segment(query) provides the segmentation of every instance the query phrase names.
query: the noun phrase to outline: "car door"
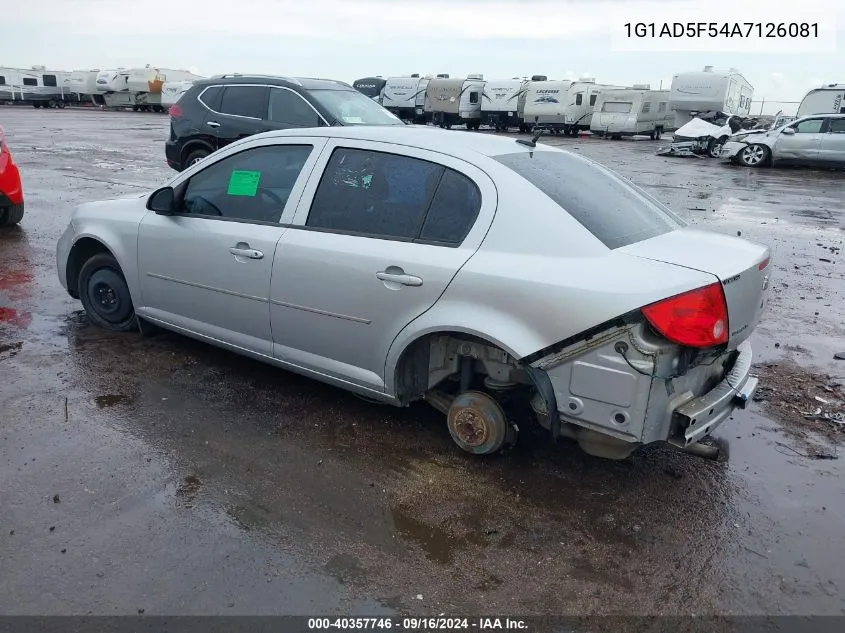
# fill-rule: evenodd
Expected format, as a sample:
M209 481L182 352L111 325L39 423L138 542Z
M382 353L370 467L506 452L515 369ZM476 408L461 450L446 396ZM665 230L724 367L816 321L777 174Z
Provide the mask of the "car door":
M490 178L476 167L447 155L412 148L364 141L335 140L327 146L313 176L307 187L292 226L280 239L274 264L270 293L274 351L277 359L346 384L377 392L385 391L385 360L392 341L406 325L430 308L478 247L491 222L496 206L496 190Z
M820 161L828 165L841 167L845 165L845 117L830 117L827 122L827 126L823 135L820 148Z
M285 231L282 221L291 219L307 178L325 139L274 139L273 144L262 142L222 157L188 176L174 187L177 212L172 215L146 214L139 228L138 257L143 306L136 310L140 314L254 353L272 356L269 307L270 280L276 243Z
M321 127L329 125L319 112L297 92L289 88L278 86L270 86L269 91L267 118L268 125L276 129Z
M209 109L204 122L204 129L211 130L216 140L216 150L237 140L272 129L266 122L268 91L268 87L264 85L231 84L224 86L220 98L219 110Z
M794 129L794 134L785 133L781 131L773 146L773 158L777 161L783 162L812 164L818 162L821 143L823 135L822 128L825 122L825 117L814 117L794 123L787 128Z

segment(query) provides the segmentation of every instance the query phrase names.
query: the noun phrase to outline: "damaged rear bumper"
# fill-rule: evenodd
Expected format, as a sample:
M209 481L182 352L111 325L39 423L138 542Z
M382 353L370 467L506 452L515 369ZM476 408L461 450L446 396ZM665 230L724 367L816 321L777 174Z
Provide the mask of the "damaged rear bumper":
M706 394L688 401L676 409L674 414L683 430L683 434L669 439L671 443L684 447L699 441L708 435L731 416L735 408L745 408L757 389L758 379L750 374L752 362L752 349L749 341L745 341L737 348L739 353L732 368L719 384Z

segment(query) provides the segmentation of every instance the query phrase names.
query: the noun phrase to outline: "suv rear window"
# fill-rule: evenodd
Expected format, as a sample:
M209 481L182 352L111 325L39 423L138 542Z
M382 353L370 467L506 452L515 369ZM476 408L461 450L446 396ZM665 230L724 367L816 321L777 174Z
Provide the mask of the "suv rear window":
M686 225L683 221L646 192L604 167L590 160L564 152L552 151L535 151L492 156L495 160L514 171L543 192L581 224L610 249L618 248L663 234Z

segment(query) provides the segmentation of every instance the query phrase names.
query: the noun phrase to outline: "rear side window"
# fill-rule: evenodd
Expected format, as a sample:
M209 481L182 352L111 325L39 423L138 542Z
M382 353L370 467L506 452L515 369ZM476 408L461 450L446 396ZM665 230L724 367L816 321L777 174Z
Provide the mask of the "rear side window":
M444 171L442 166L423 160L387 153L345 148L339 148L334 151L316 192L305 226L377 237L412 240L417 237L426 212Z
M577 105L581 105L583 100L583 93L577 93L575 103Z
M268 107L268 120L284 125L295 127L317 127L322 125L322 121L313 107L309 104L298 94L288 89L276 88L271 88Z
M829 120L829 132L839 134L845 134L845 118L833 118Z
M424 241L441 242L456 244L461 243L475 222L481 206L481 198L479 189L469 178L450 169L446 169L439 184L427 214L419 238Z
M609 248L614 249L654 237L684 226L684 222L647 193L597 163L565 152L535 151L501 155L492 158L514 171L543 192Z
M220 112L220 104L223 91L223 86L211 86L202 92L198 99L210 109L216 111Z
M0 85L6 85L6 80L4 76L0 76Z
M56 75L46 74L42 76L43 84L46 87L57 87L57 79Z
M597 98L597 94L592 94L590 95L589 104L590 106L594 106L596 102Z
M220 112L226 114L259 119L265 118L267 101L267 88L259 86L226 86L223 92Z

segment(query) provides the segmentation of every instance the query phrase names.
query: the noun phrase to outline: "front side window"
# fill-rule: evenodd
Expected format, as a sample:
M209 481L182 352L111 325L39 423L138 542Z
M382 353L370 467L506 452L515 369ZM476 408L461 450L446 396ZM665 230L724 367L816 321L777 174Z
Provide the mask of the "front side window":
M278 222L297 179L313 148L309 145L274 145L247 150L228 157L202 170L189 180L182 202L182 212L186 214L259 222Z
M24 86L37 86L37 79L33 78L25 77L22 82Z
M590 106L594 106L596 102L597 98L597 94L592 94L590 95L589 104Z
M234 85L225 87L222 96L220 112L226 114L259 119L263 119L266 113L267 97L267 87L257 86L240 86Z
M42 76L43 84L46 87L57 87L57 79L56 75L46 74Z
M6 80L4 76L0 76L0 85L6 85Z
M644 102L642 106L641 112L644 113L649 113L650 111L650 102Z
M479 93L476 91L471 91L469 97L469 102L472 104L477 104L479 100Z
M810 119L802 121L793 125L796 133L819 133L825 120L819 117L818 119Z
M401 120L370 98L355 90L313 89L309 94L338 122L343 125L405 125Z
M317 127L323 124L319 115L300 95L293 91L280 88L271 88L268 106L268 120L284 125L300 128L305 127Z
M534 151L501 155L492 157L515 172L544 193L609 248L613 249L654 237L684 226L684 222L647 193L603 166L583 157L559 151Z
M604 102L602 106L601 111L607 113L630 113L632 106L632 102Z
M457 245L462 242L475 222L481 206L481 194L476 184L464 175L438 164L423 160L394 154L347 148L339 148L334 151L315 195L305 226L345 233L360 234L369 237L422 241L446 245Z
M583 93L577 93L576 96L575 104L577 105L581 105L583 101Z

